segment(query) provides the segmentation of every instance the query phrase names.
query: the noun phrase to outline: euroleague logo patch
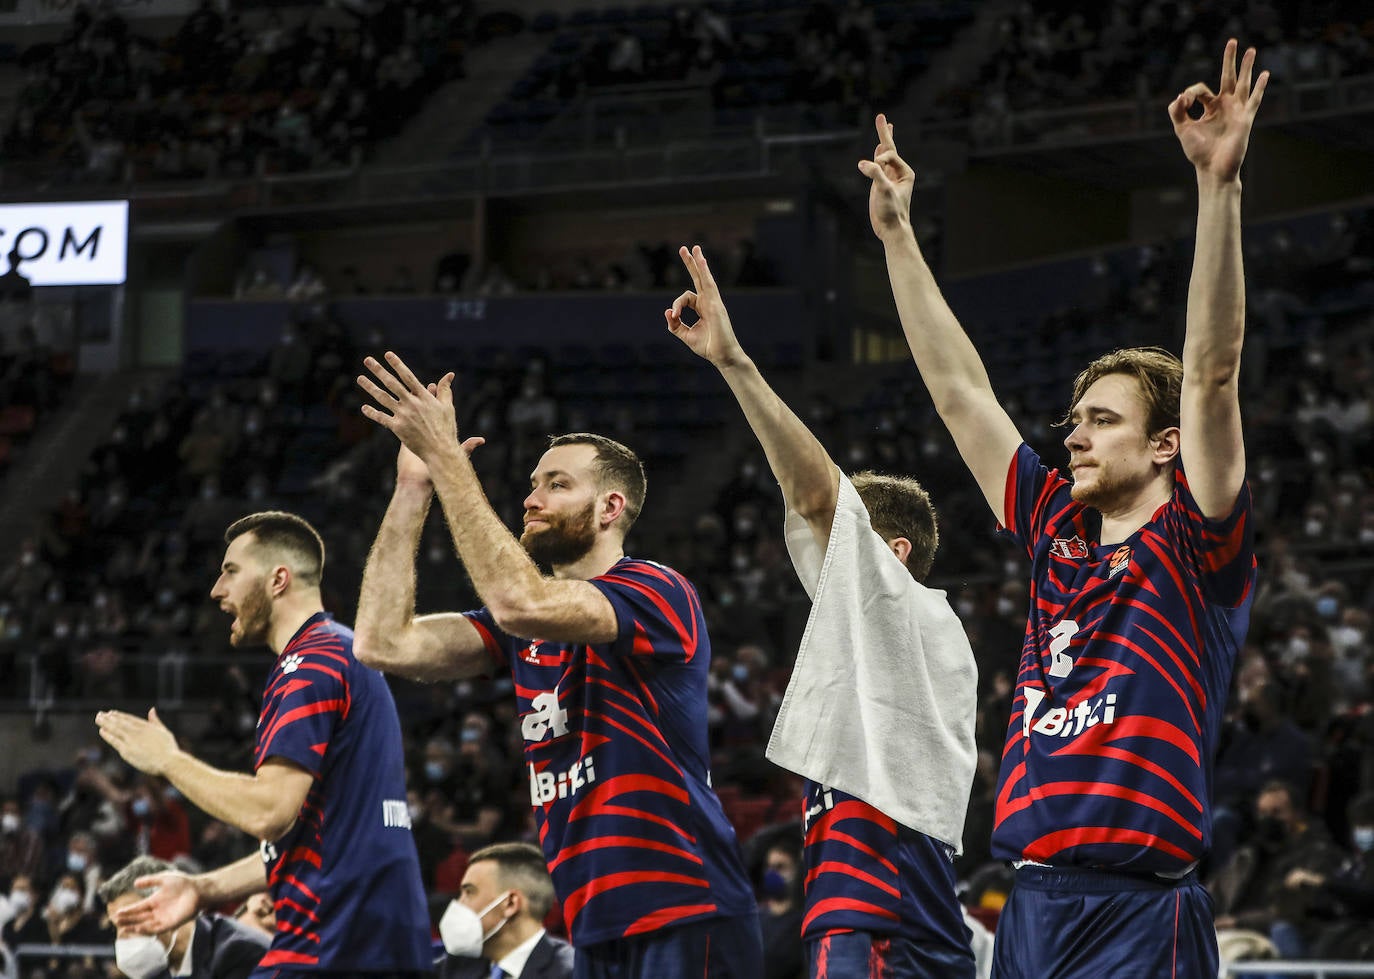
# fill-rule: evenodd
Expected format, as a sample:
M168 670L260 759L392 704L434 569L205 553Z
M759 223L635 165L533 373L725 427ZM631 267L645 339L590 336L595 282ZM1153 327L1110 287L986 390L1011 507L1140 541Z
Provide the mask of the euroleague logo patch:
M1108 562L1108 572L1107 576L1110 580L1128 569L1132 554L1132 548L1128 545L1122 545L1114 552Z

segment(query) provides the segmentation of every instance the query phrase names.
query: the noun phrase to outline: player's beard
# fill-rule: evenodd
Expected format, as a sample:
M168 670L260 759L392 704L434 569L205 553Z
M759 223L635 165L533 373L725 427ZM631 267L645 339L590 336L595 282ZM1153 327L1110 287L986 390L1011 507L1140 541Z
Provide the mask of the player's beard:
M1089 485L1075 480L1071 490L1071 496L1074 501L1102 512L1111 512L1123 500L1128 499L1133 489L1121 475L1100 464L1095 464L1093 468L1095 477Z
M527 526L521 535L521 543L536 562L551 567L563 566L575 563L587 555L595 544L597 532L594 519L595 505L594 500L578 511L563 515L557 515L545 512L538 518L547 522L543 529L532 529Z
M235 621L231 626L230 642L232 646L254 645L266 642L270 632L272 605L260 580L253 588L249 589L244 599L237 608Z

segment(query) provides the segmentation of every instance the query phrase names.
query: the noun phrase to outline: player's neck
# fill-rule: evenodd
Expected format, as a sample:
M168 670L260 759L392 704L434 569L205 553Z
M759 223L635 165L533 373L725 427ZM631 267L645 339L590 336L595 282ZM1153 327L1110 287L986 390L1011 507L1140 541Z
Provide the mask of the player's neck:
M286 595L278 598L273 609L272 623L267 643L274 653L279 656L304 623L314 615L323 611L322 599L317 588L296 594Z
M564 565L555 565L552 569L553 576L560 579L579 580L589 580L605 573L624 557L623 541L610 534L601 534L586 555L574 562Z
M1116 506L1099 510L1102 519L1099 544L1106 546L1120 544L1145 525L1172 495L1173 485L1172 475L1168 474L1162 478L1154 480L1140 493Z

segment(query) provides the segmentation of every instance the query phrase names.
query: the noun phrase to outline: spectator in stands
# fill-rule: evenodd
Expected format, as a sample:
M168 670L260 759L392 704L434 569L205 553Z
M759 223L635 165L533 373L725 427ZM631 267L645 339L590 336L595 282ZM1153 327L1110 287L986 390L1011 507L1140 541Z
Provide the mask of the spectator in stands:
M47 933L47 943L54 945L69 944L108 944L113 936L107 922L103 922L88 905L93 903L96 894L85 892L83 878L74 872L60 875L43 912L43 918Z
M765 852L759 885L761 921L765 962L765 979L795 979L804 974L805 966L799 936L802 932L803 907L801 903L800 856L795 845L790 845L780 837Z
M245 979L255 969L269 946L270 938L260 930L218 914L202 913L178 926L156 935L142 934L128 927L117 928L114 946L116 967L130 979L152 979L164 973L196 979ZM142 855L118 871L99 887L99 892L111 917L119 911L151 895L154 889L137 887L138 879L175 870L171 863Z
M1296 799L1291 785L1278 779L1264 784L1255 803L1255 827L1250 839L1215 876L1210 886L1219 910L1216 920L1218 931L1239 928L1262 932L1270 939L1285 957L1302 958L1307 949L1300 928L1311 908L1311 892L1286 886L1290 873L1298 869L1325 876L1338 868L1340 856L1325 830Z
M270 939L276 932L276 918L271 895L264 891L249 896L235 913L234 918L246 926L255 928Z
M545 931L543 922L554 903L554 889L540 849L531 843L498 843L473 852L462 881L460 896L450 904L438 926L447 955L440 968L441 979L486 979L497 975L514 979L569 979L573 973L573 948Z
M1311 892L1311 907L1321 916L1306 923L1304 939L1313 956L1321 959L1367 961L1374 957L1374 793L1366 793L1352 801L1347 812L1351 830L1351 847L1339 865L1327 873L1301 866L1290 870L1284 880L1286 889Z
M18 798L6 795L0 803L0 865L4 874L14 877L33 877L43 869L43 842L38 833L24 823L22 812Z
M12 950L20 944L47 944L49 940L45 919L42 913L41 894L35 886L33 876L17 873L12 879L8 896L9 919L0 926L0 942Z

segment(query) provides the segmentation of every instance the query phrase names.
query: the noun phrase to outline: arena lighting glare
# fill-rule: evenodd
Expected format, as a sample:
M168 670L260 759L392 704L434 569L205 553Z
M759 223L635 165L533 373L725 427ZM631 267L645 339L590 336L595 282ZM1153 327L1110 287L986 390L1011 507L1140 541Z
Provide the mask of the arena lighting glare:
M7 255L17 250L20 272L35 286L98 285L117 285L125 282L128 229L128 201L101 201L97 202L78 202L7 204L0 205L0 271L8 268Z

